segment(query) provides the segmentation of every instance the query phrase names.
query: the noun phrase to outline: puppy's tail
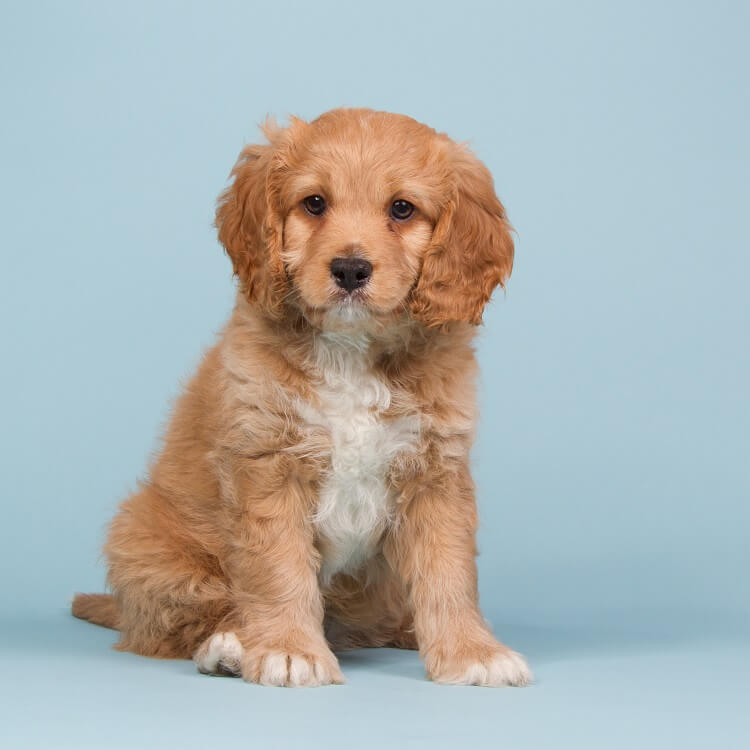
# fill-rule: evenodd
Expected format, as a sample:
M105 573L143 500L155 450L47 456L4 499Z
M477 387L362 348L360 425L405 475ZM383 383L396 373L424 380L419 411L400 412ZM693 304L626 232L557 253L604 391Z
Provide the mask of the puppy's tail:
M113 596L109 594L79 594L74 595L72 606L72 614L76 617L107 628L118 629L119 615L118 608Z

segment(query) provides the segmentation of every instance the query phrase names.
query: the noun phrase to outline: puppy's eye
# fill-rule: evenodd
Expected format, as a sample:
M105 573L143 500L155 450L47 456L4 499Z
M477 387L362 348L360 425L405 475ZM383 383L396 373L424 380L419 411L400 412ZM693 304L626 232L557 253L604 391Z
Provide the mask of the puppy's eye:
M411 217L415 209L414 205L406 200L398 199L391 204L390 214L392 218L398 221L404 221Z
M304 209L310 214L314 216L319 216L326 210L326 200L321 196L316 194L306 197L303 201Z

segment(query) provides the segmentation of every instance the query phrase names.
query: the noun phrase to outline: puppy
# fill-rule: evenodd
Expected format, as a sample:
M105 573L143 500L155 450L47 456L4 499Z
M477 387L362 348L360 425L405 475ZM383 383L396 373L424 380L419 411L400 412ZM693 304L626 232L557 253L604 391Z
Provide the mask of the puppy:
M468 457L475 424L475 356L471 345L486 301L511 272L514 244L488 170L464 147L408 117L362 109L339 109L308 123L294 118L286 129L266 124L267 143L245 148L218 203L216 226L240 284L231 318L177 403L160 452L140 490L126 500L113 520L105 548L112 594L76 595L73 615L121 631L118 649L156 657L193 658L202 673L231 673L264 685L315 686L344 681L333 649L380 646L419 649L429 677L437 682L493 686L526 684L532 678L523 658L493 638L478 608L475 536L477 517Z

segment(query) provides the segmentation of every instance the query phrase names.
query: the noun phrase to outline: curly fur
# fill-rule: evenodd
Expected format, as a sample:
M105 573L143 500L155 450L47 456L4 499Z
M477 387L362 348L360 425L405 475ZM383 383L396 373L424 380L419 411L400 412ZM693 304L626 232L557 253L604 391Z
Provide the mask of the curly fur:
M473 336L491 292L511 273L513 246L504 210L495 194L489 172L466 148L407 117L365 110L335 110L310 123L294 119L287 128L266 124L267 143L244 149L216 209L218 232L240 282L235 308L217 344L209 351L176 406L160 452L140 490L126 500L113 521L106 546L112 595L77 595L74 615L121 630L118 648L152 656L195 659L200 671L240 674L247 680L273 685L317 685L343 681L333 649L387 645L420 649L430 678L445 682L489 685L524 684L531 678L522 658L494 639L478 609L474 542L477 520L469 458L475 419ZM370 261L373 275L362 290L348 297L331 279L331 259L351 254ZM412 202L417 210L407 222L388 217L389 203L398 198ZM301 202L309 194L324 194L329 204L324 216L310 216Z

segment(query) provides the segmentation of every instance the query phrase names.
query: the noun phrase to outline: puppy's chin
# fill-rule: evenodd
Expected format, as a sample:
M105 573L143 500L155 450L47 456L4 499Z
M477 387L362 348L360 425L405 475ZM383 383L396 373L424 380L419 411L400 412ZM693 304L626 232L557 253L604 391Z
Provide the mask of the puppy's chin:
M408 316L402 308L383 310L374 305L365 296L355 294L351 296L347 295L330 300L325 306L314 307L303 304L300 306L306 319L315 327L324 332L354 335L366 334L377 338L384 335L397 323L403 323Z
M328 331L345 332L352 331L367 330L371 325L373 317L373 312L364 300L356 296L339 299L333 302L323 311L320 321L321 329Z

